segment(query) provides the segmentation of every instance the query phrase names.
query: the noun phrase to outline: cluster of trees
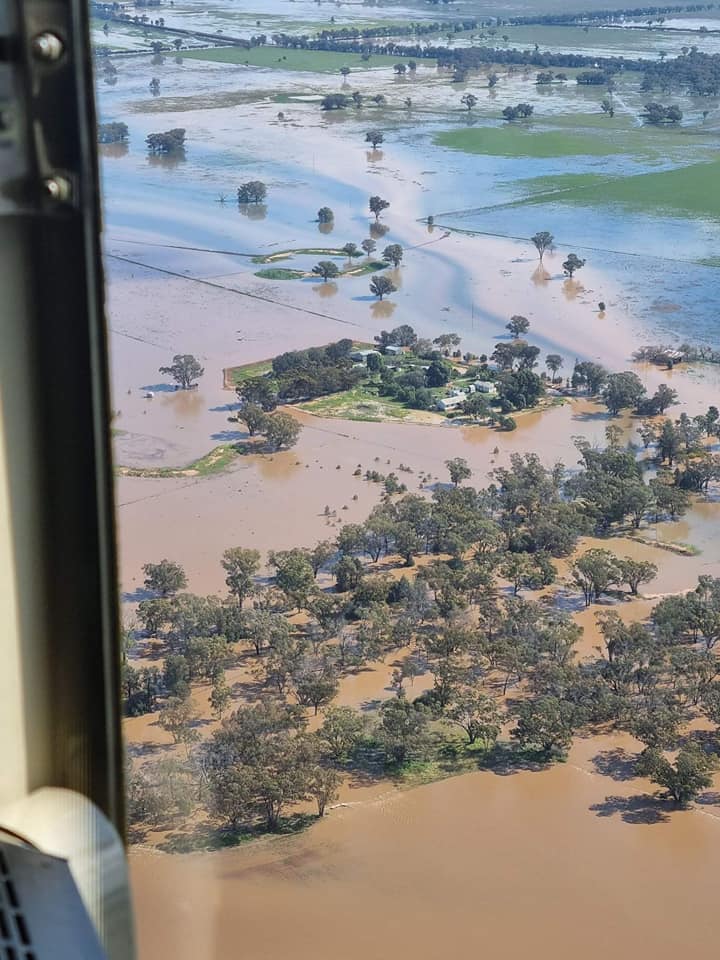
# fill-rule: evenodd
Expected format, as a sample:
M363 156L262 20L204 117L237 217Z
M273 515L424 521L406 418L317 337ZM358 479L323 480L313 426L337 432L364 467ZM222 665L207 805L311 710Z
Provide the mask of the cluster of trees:
M642 89L648 91L658 88L662 91L671 91L684 90L694 96L705 97L713 97L720 94L720 55L700 53L694 48L686 48L683 56L657 62L649 61L644 65Z
M236 390L239 399L243 405L259 406L265 413L274 410L280 400L289 401L316 397L353 388L364 375L355 368L350 357L353 347L352 340L344 339L323 347L311 348L307 350L285 352L272 360L272 370L266 375L248 378L240 383Z
M178 153L184 150L185 138L186 131L181 128L175 128L168 131L149 134L146 138L146 142L149 152L153 155Z
M674 748L686 723L701 714L720 726L720 664L713 651L720 638L720 580L703 576L693 592L660 600L647 623L627 623L612 609L596 614L602 643L598 656L578 663L573 653L582 631L564 611L523 595L552 585L558 577L553 558L572 554L579 535L597 518L591 502L616 498L619 481L637 482L633 454L614 445L601 452L580 443L583 461L579 496L572 498L576 476L566 481L562 464L546 469L535 455L514 455L510 467L497 469L485 491L464 485L472 473L463 459L447 461L452 486L437 485L430 496L388 494L363 523L343 525L335 541L269 555L275 575L271 584L259 583L260 553L240 547L227 550L222 559L229 595L226 600L177 593L187 585L183 570L168 561L146 565L146 585L160 595L140 603L137 614L147 633L165 648L163 669L124 666L123 687L127 712L159 711L159 722L189 753L174 772L218 823L232 829L277 828L282 817L298 803L314 797L320 816L336 795L340 776L349 767L384 762L391 770L411 760L430 760L452 729L462 731L468 745L491 750L505 723L520 755L548 759L564 754L576 732L610 724L632 733L645 746L636 770L664 787L677 803L685 803L709 784L708 756L690 742L673 762L663 752ZM591 548L573 559L570 573L589 605L613 588L624 585L631 596L656 575L655 565ZM397 658L391 685L397 695L383 702L374 718L333 703L342 677L392 654ZM163 778L138 772L131 777L131 810L138 821L174 813L152 798ZM252 703L237 706L224 674L246 646L261 690ZM207 740L194 746L200 734L190 695L192 683L209 684L212 709L221 723ZM372 570L382 557L393 556L408 568L425 551L435 557L399 579ZM322 712L322 722L314 734L307 731L307 711ZM335 592L321 589L316 578L324 571L333 573ZM413 682L421 674L432 682L421 695L413 696ZM592 491L615 482L615 493Z
M98 125L98 141L102 144L107 144L127 141L128 137L128 129L127 124L120 122L103 123Z
M663 105L656 102L646 103L642 117L646 123L657 125L678 123L682 120L683 114L679 107L675 105Z
M509 106L503 109L502 114L503 118L508 121L514 121L518 119L528 119L534 112L534 107L530 104L524 103L520 103L515 106Z
M240 204L248 204L252 203L257 204L261 203L267 198L267 185L261 181L253 180L242 184L237 189L237 202Z

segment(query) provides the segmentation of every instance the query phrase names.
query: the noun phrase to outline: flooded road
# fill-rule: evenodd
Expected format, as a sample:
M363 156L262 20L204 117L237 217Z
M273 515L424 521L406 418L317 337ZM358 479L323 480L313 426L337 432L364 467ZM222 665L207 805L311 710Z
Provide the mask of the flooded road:
M677 956L709 957L720 933L720 917L716 909L716 880L720 864L720 809L713 793L693 811L671 813L638 794L648 786L641 781L619 781L595 771L606 767L606 741L596 738L576 744L569 762L541 773L473 774L354 806L339 808L301 837L254 844L249 848L206 855L171 856L138 850L130 857L135 896L140 904L139 933L143 955L220 960L241 954L254 960L270 960L291 955L299 960L389 958L397 955L434 960L447 954L517 960L531 956L604 960L609 955L676 960ZM623 776L620 762L614 776Z

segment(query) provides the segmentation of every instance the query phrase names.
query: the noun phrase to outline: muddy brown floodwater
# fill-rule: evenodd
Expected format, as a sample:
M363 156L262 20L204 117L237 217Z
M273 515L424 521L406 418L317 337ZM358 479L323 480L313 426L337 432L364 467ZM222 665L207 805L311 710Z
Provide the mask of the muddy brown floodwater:
M506 775L481 772L337 809L303 836L218 853L175 856L140 850L130 856L138 916L143 957L271 960L291 956L297 960L378 960L398 956L435 960L445 955L513 960L537 955L561 960L651 957L655 960L713 956L720 931L716 884L720 862L720 809L712 793L697 810L669 813L642 793L649 786L641 781L622 781L595 771L618 739L590 738L575 745L569 761L541 773L527 771ZM624 776L621 761L613 776Z

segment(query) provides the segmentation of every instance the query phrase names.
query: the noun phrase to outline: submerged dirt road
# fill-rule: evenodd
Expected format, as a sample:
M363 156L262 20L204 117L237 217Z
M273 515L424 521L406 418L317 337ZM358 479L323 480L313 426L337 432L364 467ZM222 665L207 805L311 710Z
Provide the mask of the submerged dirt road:
M610 742L597 738L576 743L569 761L542 773L474 774L440 782L362 805L337 809L303 836L219 853L175 856L137 850L131 858L142 957L272 960L290 955L297 960L382 960L400 955L420 960L435 960L446 955L513 960L540 955L561 960L652 957L656 960L676 960L677 956L709 957L715 953L720 927L716 903L716 880L720 866L720 797L708 793L693 811L673 811L641 795L649 786L643 781L624 781L624 763L609 764L614 776L598 774Z

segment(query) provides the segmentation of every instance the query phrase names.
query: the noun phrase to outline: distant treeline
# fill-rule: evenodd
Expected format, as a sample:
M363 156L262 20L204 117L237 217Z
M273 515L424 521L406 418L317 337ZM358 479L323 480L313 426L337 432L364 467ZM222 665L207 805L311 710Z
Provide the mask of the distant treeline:
M413 35L420 36L444 32L465 32L475 30L491 30L498 27L538 25L574 25L595 22L618 22L625 19L665 17L670 14L695 13L715 9L716 3L642 7L609 10L605 9L580 13L553 13L503 18L466 18L454 21L414 22L404 25L378 25L370 27L340 27L321 30L317 36L324 39L358 39Z

